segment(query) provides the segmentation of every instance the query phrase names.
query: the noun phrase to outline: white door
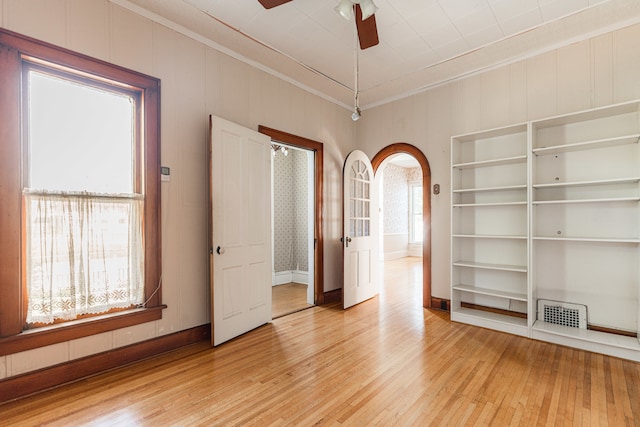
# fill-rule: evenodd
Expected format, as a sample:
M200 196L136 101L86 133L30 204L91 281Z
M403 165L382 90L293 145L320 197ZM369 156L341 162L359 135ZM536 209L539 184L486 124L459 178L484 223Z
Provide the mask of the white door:
M212 233L210 237L211 247L212 343L217 345L271 321L271 266L270 151L270 137L214 116L210 116L211 136L211 211Z
M374 180L373 168L366 154L356 149L347 156L343 172L344 191L343 189L344 221L343 241L344 251L344 274L343 303L345 308L355 305L378 294L379 284L378 221L378 187Z

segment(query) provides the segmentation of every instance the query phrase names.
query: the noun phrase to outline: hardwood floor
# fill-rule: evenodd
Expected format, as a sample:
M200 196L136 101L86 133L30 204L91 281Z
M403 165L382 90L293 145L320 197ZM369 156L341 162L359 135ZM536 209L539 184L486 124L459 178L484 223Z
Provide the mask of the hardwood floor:
M292 283L285 284L272 287L272 315L273 319L296 312L313 306L307 303L307 285L292 282Z
M0 425L94 426L111 425L166 426L217 425L294 426L329 425L369 426L512 425L640 425L640 364L451 322L447 313L421 309L420 264L408 259L385 263L385 285L378 297L344 311L337 305L315 307L281 318L217 348L199 344L15 402L0 406Z

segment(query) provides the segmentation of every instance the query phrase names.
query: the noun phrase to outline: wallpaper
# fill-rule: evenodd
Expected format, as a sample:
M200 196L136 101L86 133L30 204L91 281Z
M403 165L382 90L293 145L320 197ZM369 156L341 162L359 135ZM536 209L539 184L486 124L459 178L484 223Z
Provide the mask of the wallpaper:
M299 270L300 271L308 271L307 249L308 241L307 229L308 219L307 193L308 175L307 152L303 151L290 149L287 157L278 151L274 159L274 268L275 272Z
M397 234L409 232L408 216L409 206L409 182L418 181L422 179L422 173L421 168L405 168L397 166L391 164L387 164L384 169L383 192L384 225L383 230L384 234Z

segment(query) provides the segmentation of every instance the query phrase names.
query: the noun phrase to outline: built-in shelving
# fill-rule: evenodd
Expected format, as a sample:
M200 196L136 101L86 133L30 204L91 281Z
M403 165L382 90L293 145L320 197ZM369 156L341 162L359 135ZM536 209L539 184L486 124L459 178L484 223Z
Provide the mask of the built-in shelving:
M640 361L640 253L640 100L501 128L453 137L451 144L451 319L457 321ZM557 325L537 320L537 303L541 299L587 306L587 322L599 331ZM635 331L637 338L601 331Z
M573 151L592 150L629 144L638 143L640 139L640 134L634 134L632 135L626 135L617 137L571 143L555 145L545 147L535 148L531 151L536 155L549 155L569 152Z
M487 235L467 234L454 234L453 237L458 238L475 238L498 239L507 239L526 240L528 236L524 235Z
M532 240L562 241L588 242L601 243L621 243L636 244L640 243L640 238L604 238L582 237L569 237L565 236L561 237L555 236L532 236Z
M618 198L609 198L587 199L577 199L545 200L535 201L531 202L535 205L554 204L565 204L588 203L600 203L623 202L636 202L640 201L640 197L622 197Z
M618 184L634 184L640 182L640 177L630 177L626 178L609 179L599 180L586 181L570 182L558 182L543 184L534 184L531 186L535 189L543 189L564 188L579 187L602 186Z
M503 314L494 312L459 307L451 310L451 316L452 320L475 325L486 328L498 330L516 335L529 336L527 319Z
M529 157L527 146L527 125L523 124L452 138L452 282L452 319L516 334L527 336L528 321L526 311L528 300L528 185L527 181Z
M528 203L526 202L491 202L487 203L458 203L451 205L454 207L472 207L493 206L510 206L525 205Z
M522 155L520 156L509 157L473 162L462 163L454 164L452 167L455 169L464 169L486 167L498 166L515 164L522 163L526 163L527 159L527 155Z
M486 192L497 192L504 191L523 190L527 190L527 184L523 184L521 185L516 185L499 187L479 188L471 188L455 189L451 191L454 193L463 193Z
M452 286L454 290L462 291L477 294L497 297L521 301L527 301L527 293L520 293L497 290L493 289L489 289L473 286L471 285L459 284Z
M524 265L498 264L484 263L469 261L461 261L454 261L453 265L457 267L466 267L480 269L484 269L502 271L506 271L526 273L528 268Z

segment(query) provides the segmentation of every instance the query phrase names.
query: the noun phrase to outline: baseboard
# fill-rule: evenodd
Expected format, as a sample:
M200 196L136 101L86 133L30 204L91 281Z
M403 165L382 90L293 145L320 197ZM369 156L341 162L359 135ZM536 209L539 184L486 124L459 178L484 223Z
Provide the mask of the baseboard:
M326 304L338 302L342 302L342 289L340 288L338 289L333 290L325 292L324 293L324 299L323 304Z
M385 252L383 255L384 261L388 261L398 259L404 258L410 255L408 250L401 250L399 251Z
M435 297L431 297L431 309L439 310L444 311L450 311L450 300L448 299L441 298Z
M272 275L272 286L276 286L284 284L293 283L291 282L309 285L309 276L308 272L304 271L294 270L289 271L285 271L274 273Z
M408 256L411 257L422 257L423 253L423 248L422 244L409 244L408 251Z
M74 360L68 362L10 378L0 381L0 404L75 381L154 356L211 338L211 324L201 326L101 353Z
M508 316L527 319L527 314L525 313L491 307L464 302L461 302L460 305L464 308L469 308L481 311L491 312Z

